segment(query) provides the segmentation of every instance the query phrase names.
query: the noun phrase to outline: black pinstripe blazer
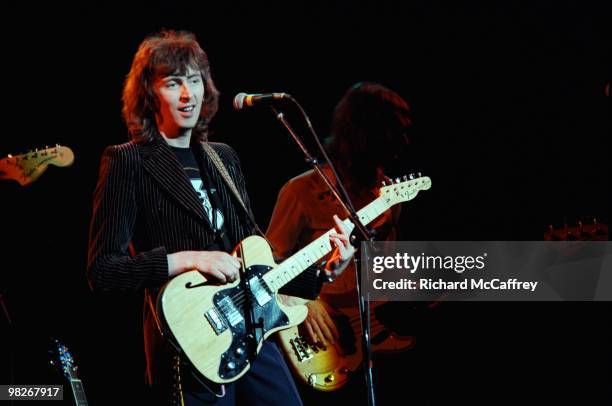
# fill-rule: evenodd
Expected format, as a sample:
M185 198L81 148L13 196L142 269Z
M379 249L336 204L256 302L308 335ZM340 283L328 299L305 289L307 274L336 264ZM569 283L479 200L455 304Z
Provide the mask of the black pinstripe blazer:
M181 251L210 249L215 243L215 236L200 200L177 157L162 137L158 135L152 141L132 142L108 147L103 154L98 183L94 194L93 215L91 219L88 259L88 278L93 289L105 291L133 291L145 289L145 301L155 303L156 290L168 280L167 254ZM254 226L212 162L208 159L201 144L194 143L192 149L218 191L224 210L224 222L233 246L254 232ZM151 308L145 302L144 311L145 349L148 363L148 378L151 383L159 380L154 376L171 370L165 366L157 366L159 362L168 363L169 356L161 357L155 354L163 347ZM247 208L251 210L244 179L237 154L228 144L210 143L223 161ZM289 293L309 298L316 296L314 272L307 272ZM129 244L133 244L135 255L130 255Z

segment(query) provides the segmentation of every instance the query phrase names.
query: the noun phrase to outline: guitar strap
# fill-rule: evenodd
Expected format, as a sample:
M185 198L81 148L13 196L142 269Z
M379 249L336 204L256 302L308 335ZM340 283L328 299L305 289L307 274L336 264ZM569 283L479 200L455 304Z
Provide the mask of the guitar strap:
M251 213L246 206L240 194L228 172L223 162L216 151L206 142L202 142L203 149L208 155L215 166L222 176L225 182L239 202L242 208L255 228L258 234L265 239L268 244L273 248L271 244L259 227Z

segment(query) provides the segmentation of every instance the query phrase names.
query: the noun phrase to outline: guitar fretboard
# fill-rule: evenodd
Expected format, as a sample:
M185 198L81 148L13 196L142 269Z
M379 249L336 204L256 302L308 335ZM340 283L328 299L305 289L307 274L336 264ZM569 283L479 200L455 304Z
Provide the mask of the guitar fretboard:
M330 229L325 233L292 256L276 268L267 273L263 278L271 289L275 292L290 281L297 276L311 265L317 262L326 255L331 252L332 248L329 237L329 233L336 233L335 229ZM390 208L389 199L379 197L367 205L357 212L358 217L364 225L368 224ZM349 225L349 219L343 221L344 225Z
M77 406L88 406L87 399L86 401L85 393L83 388L82 381L78 379L71 379L70 381L75 400Z

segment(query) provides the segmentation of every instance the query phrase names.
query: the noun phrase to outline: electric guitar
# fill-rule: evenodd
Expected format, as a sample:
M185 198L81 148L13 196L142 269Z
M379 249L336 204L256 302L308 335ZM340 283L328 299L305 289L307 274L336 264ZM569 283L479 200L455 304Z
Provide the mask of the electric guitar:
M74 360L67 347L57 339L53 340L51 351L49 351L52 355L51 364L57 367L67 380L70 383L76 406L88 406L82 382L77 375L77 367L75 364Z
M221 285L194 270L176 276L164 285L157 298L157 311L166 337L180 350L196 372L206 379L218 384L233 382L246 373L266 338L275 332L300 324L308 313L305 305L288 306L278 301L277 291L302 272L333 250L328 235L336 230L331 229L279 265L274 262L272 251L264 238L257 236L248 237L239 243L233 253L243 261L240 278L232 283ZM419 191L431 188L430 177L397 179L390 185L381 187L379 197L357 212L362 223L369 224L393 205L414 199Z
M353 375L354 371L362 364L362 353L361 338L362 332L359 311L356 301L355 293L351 291L337 296L347 296L336 301L344 305L334 306L335 314L330 314L340 334L340 339L326 346L319 342L315 344L310 342L297 326L278 332L278 342L285 355L294 374L304 383L315 389L323 391L331 391L339 389L346 384ZM412 336L400 336L379 321L376 314L376 307L385 306L385 302L370 302L370 325L371 349L373 353L397 352L407 350L413 347L416 339Z
M49 165L53 165L61 167L70 166L74 160L74 155L71 149L64 146L57 145L54 147L32 151L14 156L10 155L4 158L0 159L0 180L4 180L11 179L16 181L22 186L28 185L36 180L42 175Z
M549 224L544 234L544 241L607 241L609 238L608 225L600 222L597 217L591 216L580 216L569 220L565 217L560 221L553 224Z

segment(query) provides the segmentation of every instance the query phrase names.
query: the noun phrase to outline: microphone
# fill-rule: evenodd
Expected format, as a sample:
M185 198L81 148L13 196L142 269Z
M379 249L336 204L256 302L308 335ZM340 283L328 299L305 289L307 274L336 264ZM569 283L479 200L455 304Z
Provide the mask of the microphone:
M254 105L254 104L270 102L287 98L291 98L290 94L284 93L274 93L252 94L248 94L241 92L236 95L233 100L233 105L236 110L241 110L246 107L250 107Z

